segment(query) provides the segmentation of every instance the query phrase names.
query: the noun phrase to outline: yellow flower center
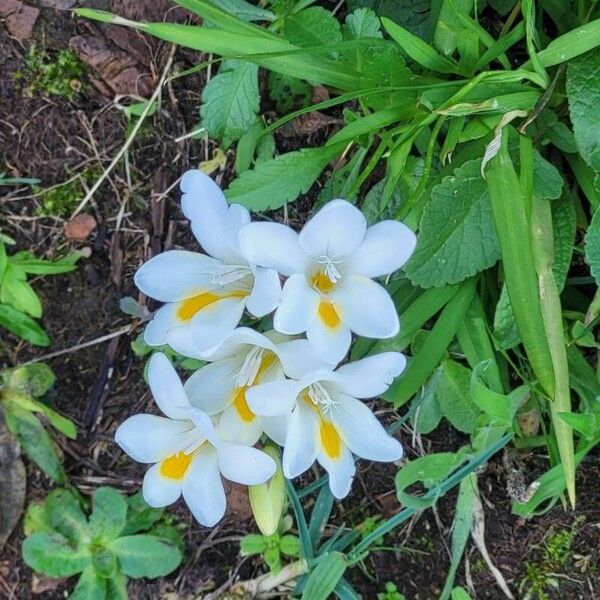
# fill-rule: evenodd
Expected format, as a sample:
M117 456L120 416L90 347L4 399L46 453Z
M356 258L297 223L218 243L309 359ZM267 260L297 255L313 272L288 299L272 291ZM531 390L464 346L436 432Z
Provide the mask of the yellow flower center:
M182 480L192 460L192 454L186 454L181 451L174 455L173 455L162 461L160 468L160 474L164 477L176 480Z
M177 315L178 319L182 321L188 321L192 319L196 313L219 300L226 298L243 298L249 295L249 292L242 290L232 290L232 291L220 293L206 292L193 296L182 301L178 306Z

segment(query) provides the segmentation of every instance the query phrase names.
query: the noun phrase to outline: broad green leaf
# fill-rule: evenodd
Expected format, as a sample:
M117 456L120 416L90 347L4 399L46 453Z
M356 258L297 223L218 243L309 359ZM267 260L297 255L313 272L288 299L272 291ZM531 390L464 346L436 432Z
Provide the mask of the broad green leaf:
M50 346L51 340L38 323L26 314L7 304L0 303L0 326L4 327L14 334L20 337L26 341L38 346Z
M91 564L91 555L87 549L78 550L71 546L66 538L57 533L35 533L23 541L22 552L23 558L27 565L36 571L54 577L69 577L82 571Z
M269 72L267 79L267 83L269 92L269 97L275 104L276 111L280 114L285 115L295 110L307 107L310 103L312 94L312 86L306 82L290 76L274 72Z
M600 286L600 208L594 214L586 234L585 241L585 249L586 261L589 265L597 284Z
M302 600L327 600L337 585L346 570L347 564L346 557L342 554L338 552L332 552L322 558L315 568L310 574L302 595Z
M92 511L89 520L91 530L95 538L104 541L109 541L117 537L123 530L126 523L127 503L121 494L113 488L107 487L102 487L97 489L94 493L92 501Z
M106 600L106 580L99 576L93 567L88 567L83 572L73 592L69 596L69 600Z
M50 367L44 363L33 363L2 372L6 386L10 388L16 389L26 394L37 398L43 396L54 385L56 378Z
M276 209L291 201L295 200L299 195L308 191L321 172L329 162L341 153L342 147L338 145L319 148L304 149L280 155L274 159L257 165L254 169L246 171L232 183L226 191L227 200L243 205L251 211L260 212Z
M288 534L281 537L279 544L281 553L288 556L299 556L301 548L300 541L297 536Z
M558 413L559 418L565 421L568 425L581 434L587 440L592 440L600 431L600 422L597 414L579 413Z
M65 474L54 443L36 416L12 403L5 407L4 413L7 425L10 430L17 439L30 459L49 477L58 483L63 483L65 479Z
M557 168L547 160L538 152L534 151L533 157L534 159L534 175L533 186L534 192L539 198L548 199L558 199L561 195L564 182Z
M117 572L106 583L106 600L130 600L127 591L127 578L124 574Z
M36 318L40 318L42 314L42 306L39 298L31 286L25 281L19 278L15 272L15 268L9 264L2 281L0 288L0 302L7 304Z
M236 141L255 123L257 114L259 110L258 67L254 64L246 61L236 60L225 60L222 64L218 74L209 81L202 93L202 105L200 110L201 122L211 137L222 140L225 147Z
M182 554L176 546L151 535L134 535L119 538L111 542L108 547L116 554L124 574L133 578L147 577L152 578L164 576L170 573L179 566L182 559Z
M438 402L437 393L437 389L442 378L442 369L439 367L426 386L422 396L418 403L418 407L412 420L415 430L421 434L427 434L436 429L443 416Z
M242 20L247 22L262 21L273 21L277 17L270 11L256 6L245 0L211 0L213 4L218 6L229 13Z
M439 408L443 416L458 430L467 433L473 433L480 412L471 400L469 390L471 375L471 371L456 361L446 360L442 365L442 376L437 387L436 396Z
M330 11L318 6L313 6L291 15L285 19L284 30L284 34L287 40L293 44L302 47L336 44L342 40L340 28L340 24Z
M123 535L130 535L150 529L163 515L164 509L154 508L150 507L144 500L141 491L127 498L127 502L128 508L126 525L122 532Z
M440 12L434 34L434 44L444 57L449 57L454 53L457 47L457 42L460 47L460 39L467 37L470 31L465 30L464 22L458 17L461 15L468 17L473 9L474 0L442 0ZM475 40L479 39L475 36Z
M500 297L496 306L494 317L494 337L498 344L499 348L505 350L515 348L520 342L520 336L508 294L506 286L503 284Z
M266 536L258 534L246 534L240 541L240 552L241 556L247 556L261 554L266 550L269 541Z
M364 7L358 8L346 16L345 23L342 27L342 34L344 39L348 40L366 38L382 38L383 36L381 31L379 19L374 11Z
M74 543L79 543L88 542L91 538L89 525L86 517L76 497L69 491L65 489L58 489L50 493L45 502L45 510L48 523L52 528L59 532Z
M538 60L543 67L549 67L569 61L594 49L600 45L600 18L596 20L586 23L552 40L545 49L538 53Z
M451 600L472 600L470 596L464 589L460 587L457 587L452 590ZM496 2L503 1L505 0L496 0ZM513 0L510 1L514 4Z
M552 265L552 269L554 274L559 292L563 291L570 266L575 244L577 225L577 221L575 205L570 196L566 195L551 203L553 236L554 244L554 261Z
M61 415L42 402L28 396L17 393L13 395L9 393L9 398L14 402L23 408L32 412L37 412L43 414L48 420L53 427L71 439L76 439L77 435L76 428L72 421Z
M433 488L450 475L459 465L465 461L465 453L461 451L456 453L447 452L431 454L412 460L401 468L397 474L395 480L397 495L399 502L409 508L419 509L426 508L433 505L437 499L437 496L425 498L409 494L405 490L419 481L428 489Z
M598 107L600 103L600 84L597 77L600 72L600 48L570 61L567 70L567 91L569 102L570 114L574 132L575 140L581 155L588 164L596 171L600 171L600 124L598 118Z
M346 142L354 138L358 138L366 134L377 131L385 127L393 124L400 120L406 115L403 106L378 111L352 121L327 140L327 146L338 144L341 142Z
M100 575L101 577L106 579L110 578L118 572L118 565L116 556L113 552L105 548L95 548L92 554L92 560L96 573Z
M481 176L481 159L468 161L454 171L453 175L444 178L441 183L433 188L431 200L423 212L417 246L414 253L406 267L406 273L413 282L423 287L440 287L450 283L457 283L493 265L499 258L498 242L493 223L489 198L485 181Z

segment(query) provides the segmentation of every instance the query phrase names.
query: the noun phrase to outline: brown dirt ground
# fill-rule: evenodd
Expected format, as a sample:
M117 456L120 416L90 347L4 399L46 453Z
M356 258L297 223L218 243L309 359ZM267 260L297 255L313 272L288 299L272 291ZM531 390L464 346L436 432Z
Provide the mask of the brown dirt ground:
M186 168L212 156L213 145L197 138L175 143L175 139L196 126L203 75L169 83L160 108L135 142L131 154L131 188L120 165L85 209L100 225L87 241L75 244L63 238L65 219L36 217L37 200L28 188L1 188L0 223L24 247L44 257L58 256L73 248L87 248L91 254L73 274L34 281L45 308L43 321L54 342L50 351L65 349L116 331L133 321L117 307L122 296L137 296L131 277L146 257L174 244L189 244L190 237L178 208L178 192L164 193ZM105 168L124 140L125 124L121 113L112 106L113 89L133 93L143 84L152 89L171 49L128 31L90 24L53 8L65 0L39 0L40 13L31 39L19 42L0 22L0 169L12 176L36 176L45 188L59 183L87 167ZM48 361L59 378L52 396L57 407L77 423L80 435L76 442L59 439L71 479L85 494L106 483L128 492L138 490L143 470L123 456L112 440L116 425L130 414L151 408L151 400L141 378L142 364L130 350L131 335L122 336ZM512 516L500 462L494 459L480 479L485 506L488 550L514 591L524 575L527 561L540 561L540 545L550 532L569 528L578 516L586 517L574 540L574 556L562 573L557 574L561 591L549 593L551 598L592 599L600 597L598 485L600 466L595 455L579 471L579 507L575 514L557 506L544 516L528 522ZM376 551L349 575L366 600L374 600L387 581L394 581L409 600L431 600L439 595L449 563L449 539L455 491L439 502L435 513L430 509L384 540L398 551ZM244 496L237 491L231 499L236 506L213 532L199 527L180 504L171 511L185 524L186 560L179 570L166 579L131 583L130 594L133 599L202 597L233 577L250 578L263 568L257 560L240 560L237 540L252 528ZM93 37L115 62L107 69L96 63L88 72L82 93L72 102L38 93L28 96L13 74L24 69L23 56L33 42L54 53L76 36ZM394 466L363 465L350 497L335 507L333 525L357 524L370 515L391 515L399 509L393 493ZM20 559L22 528L18 526L0 556L0 597L22 600L34 598L53 600L64 597L72 582L34 584L34 574ZM472 543L466 551L475 597L482 600L503 597ZM0 366L11 366L45 353L0 332ZM164 3L98 0L85 5L104 8L111 4L121 14L152 17ZM423 442L426 453L459 446L462 440L442 428ZM28 463L27 501L42 499L49 489L48 481ZM279 151L318 143L320 135L278 138ZM199 62L200 55L180 50L175 55L174 65L181 70ZM310 206L310 197L290 209L292 222L300 220ZM400 432L409 457L420 454L411 447L410 431ZM225 170L219 176L224 184L231 178L233 158L230 152ZM122 206L125 215L117 232L116 218ZM465 568L459 568L458 582L465 584Z

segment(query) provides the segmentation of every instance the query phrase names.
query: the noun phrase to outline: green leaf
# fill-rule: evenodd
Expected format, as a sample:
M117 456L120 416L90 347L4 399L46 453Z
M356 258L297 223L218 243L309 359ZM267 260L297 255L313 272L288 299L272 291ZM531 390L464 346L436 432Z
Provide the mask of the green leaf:
M281 553L290 556L296 557L300 555L301 546L299 538L297 536L288 534L281 537L279 545Z
M358 8L346 16L345 23L342 27L342 35L345 40L368 38L382 38L383 36L381 31L379 19L374 11L364 7Z
M552 218L552 224L554 236L554 261L552 267L556 282L559 292L563 290L571 263L572 256L574 251L577 227L575 205L570 196L567 195L553 202L551 206Z
M586 261L589 265L597 284L600 286L600 208L594 214L585 237L585 251Z
M19 310L29 314L33 317L38 318L42 316L42 306L39 298L31 286L17 275L13 266L9 264L4 276L0 290L0 302L10 305Z
M128 508L126 525L122 532L123 535L130 535L150 529L156 522L160 520L164 512L163 508L153 508L148 505L143 498L141 491L127 498L127 502Z
M577 413L564 413L562 412L557 415L587 440L592 440L600 432L600 424L597 414Z
M45 504L46 517L49 525L74 543L79 543L88 542L91 537L87 519L76 497L69 491L65 489L59 489L53 491L47 498Z
M557 168L547 160L538 152L534 150L533 157L534 174L533 185L534 192L539 198L548 199L558 199L561 195L564 181Z
M84 570L73 592L69 597L69 600L105 600L106 596L106 581L98 575L93 567L89 567Z
M261 554L266 550L268 544L268 540L267 536L256 534L246 534L240 541L240 552L241 556L247 556Z
M108 546L117 556L123 571L127 576L134 578L148 577L153 578L164 576L170 573L179 566L182 559L182 554L176 546L151 535L134 535L119 538L111 542Z
M2 372L7 387L18 390L26 394L37 398L42 396L48 392L55 382L56 378L50 367L44 363L33 363Z
M53 427L71 439L76 439L77 435L76 428L72 421L64 417L42 402L21 394L10 395L11 400L26 410L43 414L48 420Z
M311 541L313 548L318 548L318 546L332 511L333 505L335 499L328 485L323 485L319 491L312 511L309 523L309 530Z
M570 112L576 143L583 159L594 169L600 172L600 125L597 108L600 104L600 85L598 79L600 71L600 48L570 61L567 70L567 90Z
M225 60L222 64L218 74L208 82L202 93L202 105L200 110L201 122L211 137L222 140L225 147L237 140L254 124L259 109L258 68L255 64L246 61L236 60Z
M104 548L100 548L94 550L92 557L94 567L96 571L101 577L106 579L110 578L117 573L118 566L115 554L109 550Z
M22 552L23 558L27 565L39 572L54 577L69 577L82 571L91 564L91 557L88 550L77 550L71 546L66 538L57 533L50 534L46 533L35 533L23 541Z
M127 591L127 577L121 573L115 573L111 579L107 580L106 585L106 600L130 600Z
M269 568L272 574L275 575L281 570L281 559L280 552L278 547L269 547L265 549L263 554L263 558L265 562Z
M301 47L305 47L336 44L342 40L340 28L340 24L330 11L318 6L313 6L291 15L285 19L284 30L284 34L287 40L293 44Z
M499 348L505 350L515 348L520 342L520 336L508 294L506 286L503 284L500 297L496 306L494 318L494 337L498 344Z
M211 0L213 4L218 6L227 12L246 22L263 21L273 21L276 17L272 12L254 5L244 0Z
M54 443L36 416L13 403L5 408L4 413L7 425L10 430L17 439L30 459L49 477L58 483L63 483L65 479L65 473L56 451Z
M442 378L442 369L438 368L428 383L418 404L418 408L413 418L413 425L420 434L427 434L436 429L443 416L437 398L437 388Z
M89 520L91 530L96 539L104 541L110 541L117 537L123 530L126 523L127 503L121 494L113 488L107 487L100 487L94 493L92 503L92 513Z
M444 178L441 183L432 189L431 199L423 212L417 246L413 255L406 267L406 273L413 282L423 287L439 287L451 283L457 283L493 265L500 256L497 237L494 229L489 198L485 181L480 175L481 159L468 161L454 171L453 175Z
M253 169L245 172L230 185L226 192L227 200L240 204L253 211L258 212L280 208L287 202L293 201L302 193L306 193L328 163L341 153L342 147L338 145L319 148L304 149L280 155L272 160L266 161L258 165Z
M28 253L20 255L13 255L9 260L25 272L30 274L41 275L61 274L71 272L76 268L76 262L81 256L80 252L75 252L57 261L49 261L35 258Z
M38 346L50 346L51 340L41 327L30 317L21 311L7 304L0 303L0 325L26 341Z
M274 102L276 111L280 114L285 115L295 110L307 107L310 103L312 94L312 86L304 81L290 76L281 74L274 72L269 72L267 79L267 83L269 92L269 98Z
M470 370L453 360L446 360L442 365L442 377L437 388L436 397L442 415L447 418L456 429L465 433L472 433L475 429L478 417L480 413L470 398L469 390L471 375Z
M321 559L317 566L310 574L302 595L302 600L326 600L328 599L342 577L347 567L346 557L342 554L338 552L332 552Z

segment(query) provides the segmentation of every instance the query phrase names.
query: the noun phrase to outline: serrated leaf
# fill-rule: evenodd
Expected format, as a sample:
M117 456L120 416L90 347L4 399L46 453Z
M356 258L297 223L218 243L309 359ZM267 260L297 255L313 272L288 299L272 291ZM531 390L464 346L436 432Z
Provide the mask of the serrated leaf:
M92 512L89 519L90 528L96 539L107 541L114 539L123 531L126 521L127 508L127 503L121 494L113 488L107 487L100 487L94 493L92 503Z
M600 208L594 214L585 237L585 252L586 260L597 283L600 287Z
M600 171L600 122L598 118L598 106L600 106L600 48L569 61L567 69L567 80L566 85L571 118L573 125L575 140L582 157L595 171Z
M236 60L225 60L222 64L218 74L207 84L202 93L202 105L200 110L201 122L211 137L222 140L225 147L237 140L254 124L259 109L258 68L255 64L246 61Z
M49 346L51 342L50 338L36 321L23 312L7 304L0 303L0 325L19 337L32 344L39 346Z
M381 31L380 22L375 12L368 8L363 7L356 9L346 16L345 23L342 29L342 34L344 39L349 40L367 38L382 38L383 35Z
M406 273L413 282L422 287L440 287L447 284L459 282L495 264L500 255L497 237L494 229L488 192L485 181L480 175L481 159L468 161L454 171L453 175L444 178L441 183L432 189L432 198L423 212L417 246L413 255L406 267Z
M123 572L128 576L134 578L146 577L153 578L164 576L170 573L179 566L182 556L180 550L174 545L151 535L135 535L118 538L110 543L109 547L117 556Z
M340 28L340 24L330 11L318 6L313 6L291 15L285 19L284 30L284 34L287 40L293 44L298 46L305 47L334 44L340 42L342 38Z
M339 145L325 147L304 149L280 155L272 160L266 161L243 173L239 178L235 179L226 191L227 200L243 205L250 210L257 212L277 209L287 202L293 201L302 193L306 193L328 163L340 153L343 148Z
M91 563L91 556L88 550L78 550L71 546L65 537L57 533L34 533L23 542L22 552L23 558L27 565L39 572L54 577L68 577L83 571Z
M475 429L477 420L480 412L470 398L469 390L471 377L471 371L457 362L447 359L442 365L442 376L436 390L436 396L441 413L455 428L464 433L472 433Z

